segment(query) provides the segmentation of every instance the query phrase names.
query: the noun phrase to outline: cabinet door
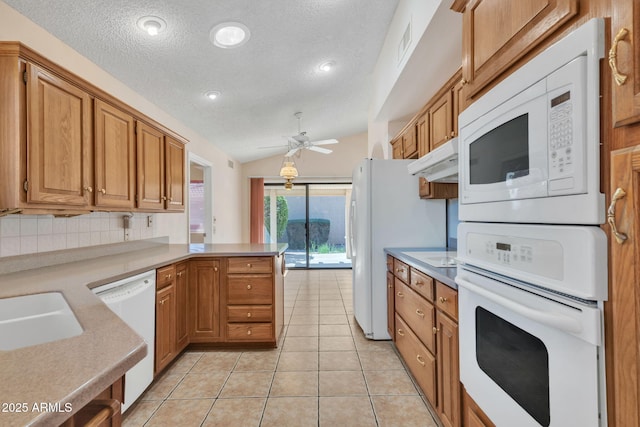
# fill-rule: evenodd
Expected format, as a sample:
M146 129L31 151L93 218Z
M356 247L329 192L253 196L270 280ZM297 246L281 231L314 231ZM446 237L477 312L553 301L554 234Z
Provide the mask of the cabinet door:
M142 122L137 122L137 178L138 182L137 195L137 205L139 209L159 210L163 210L165 205L165 162L164 135L156 129L149 126Z
M418 157L421 157L425 155L430 151L429 146L428 120L428 113L426 113L419 118L416 125L417 129L417 133Z
M183 144L166 136L165 148L166 162L166 188L167 194L166 209L170 211L184 211L185 175L185 155L184 144Z
M91 108L89 95L80 89L62 80L32 64L27 63L28 78L27 91L27 133L28 181L27 202L83 207L93 203L91 195L93 189L92 170Z
M156 334L155 369L156 373L160 372L175 356L175 332L176 320L175 316L176 310L176 304L175 285L172 284L156 292Z
M462 413L463 421L463 425L466 427L495 427L495 426L482 410L466 392L463 387L463 399L462 397L463 405Z
M392 158L395 159L403 159L403 148L402 139L400 136L399 138L393 141L391 141L392 149Z
M447 141L453 136L452 107L453 107L452 92L448 91L444 93L442 97L435 102L429 111L430 123L429 122L430 134L430 152Z
M386 279L387 287L387 329L390 336L395 342L395 330L394 319L395 315L394 302L394 277L391 272L387 271L387 281Z
M201 342L216 341L220 336L220 309L221 305L220 286L220 260L196 260L190 262L189 300L190 332L192 342Z
M464 86L464 81L460 79L455 85L452 89L452 98L453 102L452 115L453 124L452 126L453 136L458 136L459 128L458 121L458 117L461 112L466 108L466 102L464 98L463 92Z
M640 340L640 292L637 285L640 281L640 271L638 261L640 254L640 225L637 215L640 192L640 146L614 151L611 157L611 183L610 194L615 194L618 188L627 193L620 199L622 193L618 192L618 197L613 210L617 232L626 236L626 240L617 241L612 230L609 241L610 259L609 271L611 276L609 287L609 298L605 305L606 348L608 405L614 410L609 412L609 425L622 426L637 425L637 421L640 417L640 365L640 351L637 344Z
M436 314L437 334L438 395L438 403L436 409L438 415L444 426L449 427L458 427L461 425L460 414L460 390L459 367L459 347L458 326L456 322L452 320L442 312L438 310Z
M176 265L176 278L175 282L176 290L176 351L179 352L187 346L189 340L187 322L187 316L188 312L187 308L188 302L188 266L187 262L183 262Z
M464 9L463 24L463 77L466 81L465 96L470 99L518 60L578 13L578 0L557 0L553 1L543 0L514 1L509 0L471 0Z
M613 14L611 26L611 39L613 43L611 49L615 56L614 64L617 71L612 73L613 97L613 120L615 126L626 125L640 121L640 5L637 0L620 0L612 2ZM616 35L620 41L616 43Z
M134 131L135 123L132 116L99 100L95 100L95 189L96 193L95 205L101 207L133 208L135 204L135 138Z
M403 158L407 159L410 158L417 157L418 152L418 148L416 136L416 126L412 125L408 130L403 133L402 138L403 154Z
M435 183L427 181L425 177L419 177L419 197L423 199L449 199L458 197L458 184L452 183Z

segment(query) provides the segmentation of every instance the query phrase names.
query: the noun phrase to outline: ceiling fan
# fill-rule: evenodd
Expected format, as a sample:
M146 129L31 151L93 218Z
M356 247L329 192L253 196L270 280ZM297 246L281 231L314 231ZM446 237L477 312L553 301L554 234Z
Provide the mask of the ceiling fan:
M311 141L306 132L300 131L300 122L302 114L300 111L294 114L298 120L298 134L293 136L286 137L288 142L288 151L285 155L285 157L291 157L299 151L305 149L325 154L330 154L332 150L318 146L325 145L337 144L339 141L335 139L331 139L315 141ZM262 147L265 148L276 148L274 147Z

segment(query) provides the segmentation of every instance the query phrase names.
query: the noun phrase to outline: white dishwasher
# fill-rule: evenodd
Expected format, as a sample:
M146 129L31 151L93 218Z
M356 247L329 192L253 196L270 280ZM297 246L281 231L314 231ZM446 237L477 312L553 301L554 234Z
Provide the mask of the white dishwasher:
M130 327L145 340L147 347L147 355L125 374L125 395L121 410L123 414L135 400L140 396L153 380L155 331L155 270L146 272L92 289L94 293L116 314Z

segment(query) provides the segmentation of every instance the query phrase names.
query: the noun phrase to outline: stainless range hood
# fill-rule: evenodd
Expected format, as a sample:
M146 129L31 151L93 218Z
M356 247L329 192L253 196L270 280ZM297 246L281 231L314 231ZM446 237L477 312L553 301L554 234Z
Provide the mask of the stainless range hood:
M458 141L457 137L448 141L439 147L413 162L408 165L408 172L412 175L419 175L424 177L431 182L458 183Z

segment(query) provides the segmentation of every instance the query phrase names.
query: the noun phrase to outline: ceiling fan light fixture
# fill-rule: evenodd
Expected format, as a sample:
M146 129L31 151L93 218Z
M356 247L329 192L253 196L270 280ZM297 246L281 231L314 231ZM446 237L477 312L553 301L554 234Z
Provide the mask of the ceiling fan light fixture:
M211 100L215 100L222 94L218 91L209 91L205 93L205 96Z
M216 25L210 32L210 41L216 46L222 48L233 48L241 46L249 40L250 34L248 27L241 23L237 22L227 22Z
M289 191L292 190L293 186L294 186L291 180L289 179L287 179L284 185L285 190Z
M280 176L288 180L289 181L293 179L298 176L298 172L293 161L287 161L285 157L285 161L284 161L280 171Z
M166 22L161 18L154 16L146 16L141 18L137 22L137 26L151 36L156 36L166 28Z
M319 65L318 69L322 72L330 72L335 66L335 61L326 61Z

